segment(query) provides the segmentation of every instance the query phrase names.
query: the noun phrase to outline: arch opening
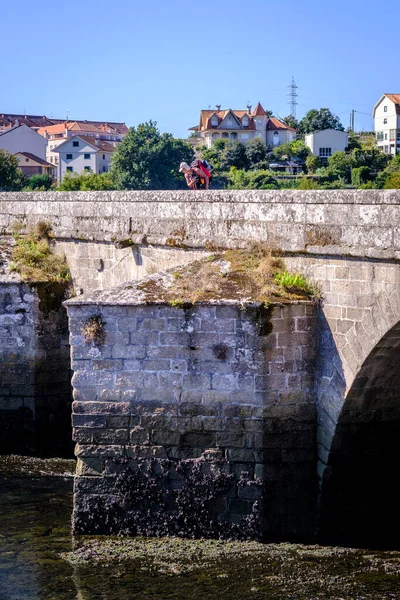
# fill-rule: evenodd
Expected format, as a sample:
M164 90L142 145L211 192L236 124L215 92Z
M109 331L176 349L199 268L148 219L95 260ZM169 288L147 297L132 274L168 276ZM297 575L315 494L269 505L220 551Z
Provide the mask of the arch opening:
M338 543L354 546L392 548L400 548L400 529L398 480L400 457L400 322L380 340L364 362L347 395L338 420L323 481L320 500L319 531L320 540L325 543Z

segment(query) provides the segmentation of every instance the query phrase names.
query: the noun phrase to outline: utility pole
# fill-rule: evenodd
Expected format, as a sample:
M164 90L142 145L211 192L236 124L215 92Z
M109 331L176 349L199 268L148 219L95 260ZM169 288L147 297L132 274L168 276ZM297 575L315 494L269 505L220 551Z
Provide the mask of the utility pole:
M355 111L353 108L350 114L350 129L354 134L355 126Z
M287 95L291 98L289 103L290 107L290 115L294 117L296 117L296 107L298 104L297 100L298 96L297 91L298 87L295 82L294 77L293 75L292 78L292 82L290 86L288 86L291 92Z

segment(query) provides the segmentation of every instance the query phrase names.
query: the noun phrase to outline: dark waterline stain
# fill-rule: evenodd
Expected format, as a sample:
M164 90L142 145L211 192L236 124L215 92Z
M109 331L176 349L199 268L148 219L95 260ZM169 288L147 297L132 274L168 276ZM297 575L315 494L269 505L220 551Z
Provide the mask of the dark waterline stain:
M400 598L400 552L376 551L290 544L226 543L201 540L153 539L71 538L72 478L20 476L0 479L0 600L129 600L133 599L176 600L233 600L237 598L243 600L394 600ZM70 562L61 558L60 554L68 554Z

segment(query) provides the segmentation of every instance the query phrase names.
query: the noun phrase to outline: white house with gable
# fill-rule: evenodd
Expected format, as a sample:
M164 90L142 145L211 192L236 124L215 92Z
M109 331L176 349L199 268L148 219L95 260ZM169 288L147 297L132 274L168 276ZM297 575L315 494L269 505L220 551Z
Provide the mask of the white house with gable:
M19 124L18 119L14 125L0 129L0 149L3 149L14 155L19 152L27 152L41 159L46 160L46 154L47 140L25 124Z
M344 151L348 145L348 134L347 132L330 129L326 129L307 134L305 136L305 143L310 149L313 155L315 155L322 159L326 159L333 155L335 152Z
M373 108L374 128L375 134L378 147L386 154L394 155L400 152L400 94L391 94L387 93L382 96Z
M108 172L112 154L115 150L114 146L107 142L94 137L77 135L67 139L53 150L59 154L59 162L58 178L60 182L67 172L81 173L85 171L90 171L97 174Z

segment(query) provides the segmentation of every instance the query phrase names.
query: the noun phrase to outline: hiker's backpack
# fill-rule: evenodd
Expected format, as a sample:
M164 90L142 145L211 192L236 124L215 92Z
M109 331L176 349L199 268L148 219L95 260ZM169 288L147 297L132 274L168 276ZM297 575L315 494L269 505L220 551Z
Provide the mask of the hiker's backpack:
M207 176L209 178L211 178L211 173L212 167L206 162L208 161L195 159L191 164L190 166L193 168L198 168L204 172Z

